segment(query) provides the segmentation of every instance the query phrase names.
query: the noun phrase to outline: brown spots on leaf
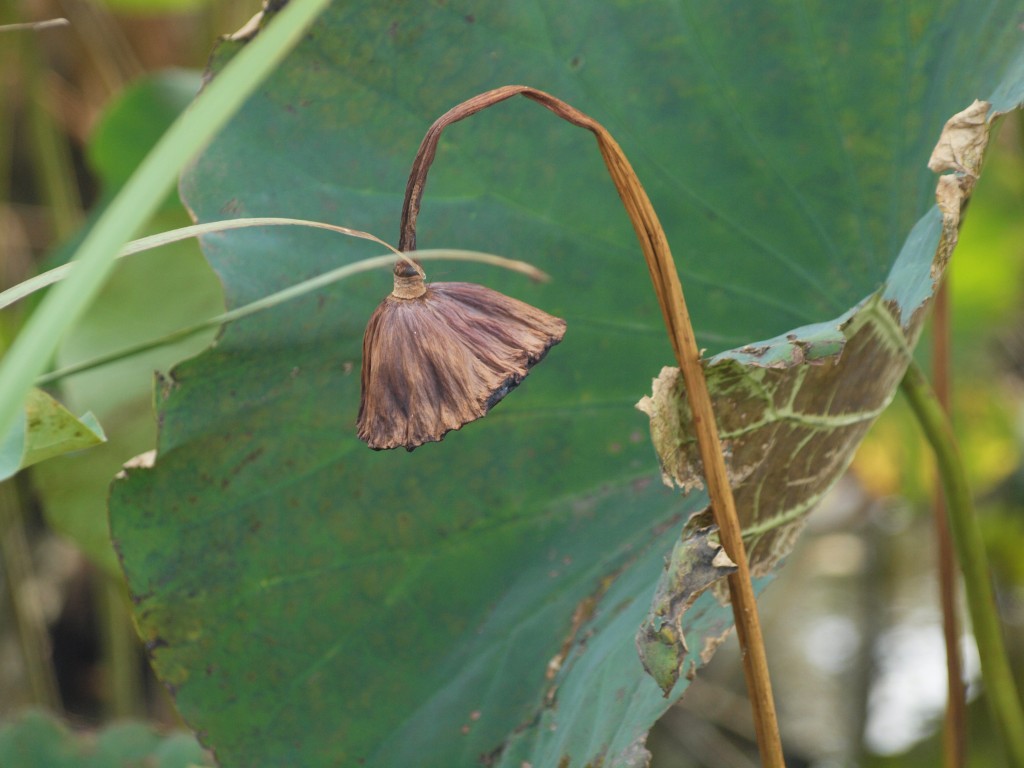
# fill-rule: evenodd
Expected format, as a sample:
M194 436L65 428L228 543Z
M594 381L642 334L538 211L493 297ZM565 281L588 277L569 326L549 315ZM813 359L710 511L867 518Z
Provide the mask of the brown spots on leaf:
M679 512L667 520L655 526L652 530L652 536L656 538L659 537L667 531L677 526L682 521L682 515ZM706 511L710 512L710 508L706 508Z
M754 357L762 357L771 349L766 345L750 345L739 348L738 352Z
M481 719L482 713L480 710L475 710L470 712L467 718L467 721L462 724L460 728L460 733L463 735L468 735L471 730L471 724L476 722Z
M265 448L261 446L254 449L247 454L230 470L230 474L220 480L220 487L224 489L228 488L233 480L249 465L257 461L265 453Z
M632 490L636 493L642 493L649 487L652 481L652 477L643 477L634 479L631 483Z
M703 645L700 653L701 663L706 665L711 659L718 648L725 642L732 630L729 628L717 635L705 637ZM688 672L688 677L696 672L694 671Z
M234 216L242 212L243 206L237 197L232 197L220 207L220 212L226 216Z
M558 653L548 663L545 674L546 680L553 680L560 670L583 624L593 617L600 594L593 594L580 601L574 611L570 629Z

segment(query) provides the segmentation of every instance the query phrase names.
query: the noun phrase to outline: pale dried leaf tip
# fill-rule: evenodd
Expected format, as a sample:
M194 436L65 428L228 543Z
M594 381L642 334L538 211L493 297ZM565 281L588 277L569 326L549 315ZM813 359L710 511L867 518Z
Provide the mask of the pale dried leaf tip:
M404 262L395 266L395 290L381 302L367 324L363 345L362 394L357 426L358 436L375 450L403 447L410 451L423 443L440 441L445 434L479 418L510 392L565 334L566 322L527 304L477 284L466 283L426 283L420 269Z
M959 219L960 209L964 195L958 180L954 175L944 175L939 178L936 188L936 202L943 216L950 216Z
M652 395L640 398L635 407L650 418L651 437L661 466L663 483L670 488L680 487L684 494L704 489L703 467L696 463L691 465L688 458L694 449L691 441L687 441L686 434L692 425L683 422L680 406L686 403L679 368L665 366L652 382Z
M961 214L972 193L980 172L989 135L988 124L989 102L975 100L971 106L948 119L927 166L934 172L954 171L939 177L936 187L936 201L943 217L943 235L931 268L931 278L936 281L944 271L958 239Z
M247 42L255 38L259 32L262 24L266 7L266 3L264 3L264 7L250 18L244 25L234 32L223 35L223 39L230 42Z
M969 107L951 117L946 123L934 150L928 162L929 169L937 173L950 170L976 177L980 170L981 162L988 139L987 116L991 104L976 99Z
M71 26L69 20L63 17L31 22L24 22L5 24L0 25L0 33L4 32L21 31L41 31L49 29Z
M156 449L152 449L128 459L123 465L123 469L117 474L117 479L124 479L127 475L127 470L136 469L150 469L154 466L157 454Z

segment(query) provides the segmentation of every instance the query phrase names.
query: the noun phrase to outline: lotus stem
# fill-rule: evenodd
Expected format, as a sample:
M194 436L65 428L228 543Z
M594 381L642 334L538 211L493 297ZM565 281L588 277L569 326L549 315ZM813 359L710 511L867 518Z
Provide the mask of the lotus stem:
M723 548L739 569L727 579L754 717L756 735L763 765L767 768L784 768L780 738L754 591L742 535L699 352L676 267L662 226L640 181L619 145L599 122L546 92L524 86L505 86L471 98L445 113L429 128L415 157L406 190L398 249L408 252L416 248L416 222L429 170L444 128L491 106L518 95L537 102L561 118L593 134L638 237L686 389L696 431L711 504Z
M964 580L965 590L975 638L978 647L987 701L1010 764L1016 768L1024 768L1024 713L1004 644L983 538L976 519L972 498L965 470L948 417L920 368L912 361L901 383L901 387L934 453L945 492L949 524Z

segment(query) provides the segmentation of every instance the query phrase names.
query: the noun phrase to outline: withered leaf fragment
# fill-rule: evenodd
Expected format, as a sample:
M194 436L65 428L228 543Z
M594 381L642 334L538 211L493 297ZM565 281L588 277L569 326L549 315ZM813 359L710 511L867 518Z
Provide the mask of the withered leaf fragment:
M426 284L422 270L405 261L395 266L394 290L377 308L366 326L363 343L362 392L357 426L358 436L376 451L404 446L409 451L427 442L441 441L445 434L485 415L493 406L509 393L565 334L566 322L518 300L476 284L455 282Z
M681 538L677 540L659 581L652 603L652 609L639 628L635 640L642 664L667 697L679 679L689 650L683 632L683 617L699 596L712 585L738 569L713 537L718 530L707 524L712 518L709 510L704 514L695 515L686 525Z

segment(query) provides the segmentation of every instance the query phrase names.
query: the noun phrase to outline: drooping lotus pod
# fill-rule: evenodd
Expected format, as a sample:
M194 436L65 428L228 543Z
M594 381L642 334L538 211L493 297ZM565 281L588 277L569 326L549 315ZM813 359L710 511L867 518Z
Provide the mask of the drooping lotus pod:
M528 373L565 334L566 322L523 302L477 284L457 282L426 283L421 268L404 260L395 266L394 291L384 299L371 316L364 334L360 408L357 423L358 436L376 451L403 446L410 451L426 442L440 441L445 434L483 416L523 380Z

